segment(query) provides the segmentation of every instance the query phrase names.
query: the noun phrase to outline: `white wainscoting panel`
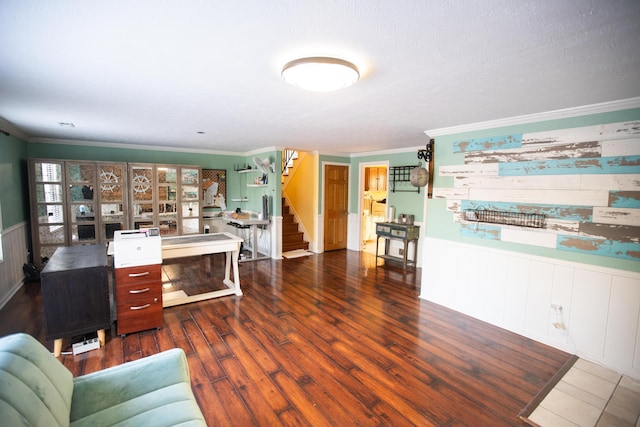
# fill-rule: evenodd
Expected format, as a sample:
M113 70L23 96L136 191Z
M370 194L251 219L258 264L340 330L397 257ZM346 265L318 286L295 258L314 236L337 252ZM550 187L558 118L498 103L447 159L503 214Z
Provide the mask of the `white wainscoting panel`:
M421 243L422 271L422 285L420 297L589 360L640 380L640 273L607 268L495 249L432 238L423 238Z
M27 261L28 239L28 223L24 222L15 225L4 230L2 236L2 240L4 260L0 265L0 308L2 308L22 285L24 279L23 266Z

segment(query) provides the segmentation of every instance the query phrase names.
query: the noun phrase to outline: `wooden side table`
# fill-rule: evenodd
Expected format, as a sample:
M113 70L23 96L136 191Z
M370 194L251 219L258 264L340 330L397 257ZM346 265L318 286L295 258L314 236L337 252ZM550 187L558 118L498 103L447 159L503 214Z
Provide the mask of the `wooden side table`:
M43 300L45 336L45 340L54 340L54 356L60 356L62 349L62 339L97 331L101 347L105 341L105 329L111 328L111 314L109 294L109 275L106 250L105 245L80 245L58 248L50 259L41 273L41 284Z
M417 264L417 250L419 235L419 226L397 223L381 222L376 224L376 259L381 258L391 261L402 263L404 269L411 263L415 268ZM403 256L401 257L389 254L390 243L390 239L394 239L403 241ZM378 245L380 238L385 238L384 254L379 254ZM408 258L408 247L410 242L414 242L414 248L413 259Z

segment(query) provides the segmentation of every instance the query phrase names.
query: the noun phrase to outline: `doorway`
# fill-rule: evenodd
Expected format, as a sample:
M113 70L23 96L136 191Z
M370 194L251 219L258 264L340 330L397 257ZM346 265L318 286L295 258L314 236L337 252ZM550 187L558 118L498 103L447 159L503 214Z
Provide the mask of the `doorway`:
M349 166L330 164L326 164L324 168L324 250L329 251L342 249L346 249L347 245L348 221L348 196Z
M375 228L377 222L383 222L387 215L388 163L364 164L361 170L362 181L361 196L361 224L362 250L369 253L375 254L376 246L375 242L376 236Z

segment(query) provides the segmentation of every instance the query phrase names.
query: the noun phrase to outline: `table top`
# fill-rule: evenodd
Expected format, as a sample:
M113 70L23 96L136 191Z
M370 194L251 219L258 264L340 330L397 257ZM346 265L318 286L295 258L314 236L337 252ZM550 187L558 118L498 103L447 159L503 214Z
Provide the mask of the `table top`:
M226 232L222 232L220 233L210 233L194 235L163 237L162 240L162 246L166 247L186 245L186 246L215 244L216 242L221 243L228 243L236 241L243 242L242 238Z
M96 244L92 245L79 245L62 247L58 247L43 269L42 274L46 274L55 272L80 269L107 266L107 250L104 244Z

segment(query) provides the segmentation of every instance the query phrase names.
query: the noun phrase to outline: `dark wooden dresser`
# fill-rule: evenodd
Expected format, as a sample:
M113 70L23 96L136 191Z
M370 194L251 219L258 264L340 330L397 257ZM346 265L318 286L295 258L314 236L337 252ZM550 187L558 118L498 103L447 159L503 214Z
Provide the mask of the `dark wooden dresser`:
M57 248L41 273L41 285L43 297L45 340L54 340L54 355L59 356L62 349L62 339L97 331L100 344L104 346L104 330L111 327L111 314L109 294L109 271L105 245L82 245Z

